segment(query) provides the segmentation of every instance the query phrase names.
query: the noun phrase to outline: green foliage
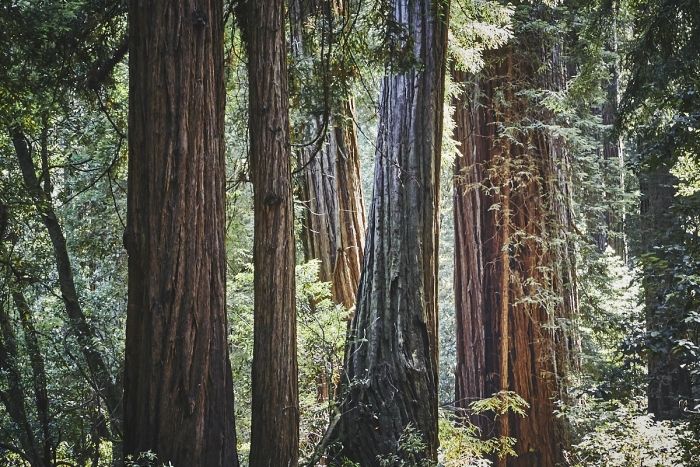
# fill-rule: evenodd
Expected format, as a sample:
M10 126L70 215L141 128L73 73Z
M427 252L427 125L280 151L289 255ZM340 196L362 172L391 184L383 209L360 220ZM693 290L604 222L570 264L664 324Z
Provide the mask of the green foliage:
M485 439L479 429L463 418L457 418L449 412L441 411L439 422L439 434L440 444L439 455L440 465L447 467L470 466L482 466L491 465L489 458L496 457L500 459L516 455L514 448L517 442L515 438L503 436ZM474 414L495 414L496 418L503 416L508 416L512 413L522 417L526 416L526 411L529 407L528 403L517 394L511 391L500 391L492 396L481 400L475 401L470 404L470 412Z
M637 340L644 335L644 316L640 304L642 299L640 287L635 271L630 270L610 248L601 254L592 245L580 249L580 256L577 260L579 281L580 313L579 331L581 344L581 372L573 378L571 391L574 398L580 397L582 393L593 394L601 397L627 400L642 395L645 384L645 364L640 358L636 344Z
M568 416L571 421L574 433L574 445L568 455L569 464L576 467L613 466L625 467L633 465L649 467L662 467L674 465L695 465L682 463L683 453L678 438L687 435L687 424L682 423L675 426L666 421L655 421L652 416L644 413L644 404L638 400L625 404L614 400L606 401L590 398L582 398L578 405L570 409Z
M700 466L700 404L691 411L686 424L682 425L678 430L679 434L679 438L678 442L682 449L682 453L681 457L684 465L691 467Z
M299 393L301 418L300 437L301 458L309 457L324 434L327 425L334 412L334 393L339 380L347 322L347 312L343 307L332 302L330 298L330 284L318 281L318 261L313 261L296 266L297 297L297 329L299 377ZM239 455L244 461L250 448L250 410L251 390L250 369L252 365L253 339L253 267L249 264L245 269L229 279L229 319L233 326L229 340L231 347L231 360L236 401L236 415Z
M499 416L504 415L510 412L520 416L525 416L529 405L523 398L516 393L511 391L500 391L491 397L475 401L470 404L470 407L473 412L479 414L487 412L492 412Z
M451 2L449 53L456 68L462 71L473 73L480 71L484 64L483 54L488 50L497 48L503 45L512 37L511 18L514 9L512 5L490 0L456 0Z
M398 441L397 449L395 453L377 457L378 465L382 467L430 467L434 466L434 462L424 458L424 452L427 447L423 439L421 432L409 423L404 429Z

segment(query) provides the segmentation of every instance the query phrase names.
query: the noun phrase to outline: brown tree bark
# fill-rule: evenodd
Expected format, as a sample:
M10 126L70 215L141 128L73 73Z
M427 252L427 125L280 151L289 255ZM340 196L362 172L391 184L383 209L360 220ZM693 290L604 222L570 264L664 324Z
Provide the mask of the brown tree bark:
M460 143L461 156L456 158L454 168L453 212L455 245L454 286L456 313L456 333L455 404L465 416L470 403L490 396L500 390L494 376L498 361L493 332L496 326L494 309L498 306L486 285L498 283L498 262L494 261L500 243L497 228L498 222L497 211L487 209L494 201L487 191L489 182L487 172L495 126L486 124L484 120L493 119L493 113L486 108L481 111L477 111L484 85L469 85L470 77L465 73L453 70L452 75L454 81L466 87L454 102L454 140ZM469 414L474 422L487 437L493 433L492 417Z
M156 0L145 2L134 0L129 5L130 88L128 209L125 242L129 256L129 269L124 400L125 418L124 452L135 456L149 450L157 455L158 463L171 461L175 466L238 466L234 421L232 376L228 356L225 298L225 212L223 21L223 1Z
M283 0L249 0L239 12L248 53L250 162L254 193L254 262L255 266L254 287L254 339L252 381L252 416L250 466L296 466L298 461L299 425L296 338L295 280L295 247L293 231L293 204L290 165L291 158L288 99L284 5Z
M377 456L396 454L411 463L426 459L437 460L437 313L436 290L440 156L447 33L448 2L402 0L392 4L391 20L404 27L409 39L394 37L396 48L405 54L395 70L387 65L387 74L382 82L379 131L375 163L374 191L357 306L346 351L344 391L336 437L343 444L339 455L364 465L377 465ZM416 452L400 451L399 440L409 427L423 440L424 448Z
M300 184L301 200L305 205L303 239L305 260L319 259L319 280L331 283L331 291L333 300L349 309L354 306L360 277L365 233L365 212L360 177L359 151L355 126L354 100L350 94L342 96L331 96L331 76L322 73L317 79L321 82L326 108L317 115L309 115L308 123L299 128L300 138L307 141L307 146L300 148L300 162L304 165L303 176ZM293 54L298 61L309 60L304 45L308 40L304 25L309 18L325 10L320 3L295 0L290 5L290 18L292 34ZM342 22L349 13L346 0L332 2L331 11L325 13ZM332 43L335 39L333 30L325 33L327 41ZM313 144L318 135L323 137L318 144ZM325 129L327 134L319 135Z
M330 130L322 149L317 154L308 154L302 159L309 161L304 176L302 195L309 209L305 213L304 226L305 252L307 260L316 259L320 260L319 280L331 282L331 291L333 300L349 309L354 306L360 278L366 228L364 205L360 177L359 151L354 122L353 99L349 97L342 102L340 111L333 117Z
M455 102L456 139L461 145L462 154L455 165L455 274L454 278L457 330L456 405L480 427L484 436L509 436L517 438L516 450L518 457L499 461L499 465L552 467L561 461L565 434L554 414L554 400L562 397L561 381L569 364L569 337L558 325L560 318L570 318L575 306L575 283L572 252L569 248L566 233L571 224L567 167L568 160L559 140L540 127L521 125L525 119L552 123L553 116L522 97L518 92L531 88L560 89L558 46L529 38L487 55L485 69L472 85L463 73L455 72L452 76L467 87ZM495 424L492 416L477 416L469 413L469 403L490 396L500 390L515 391L531 405L525 418L512 415L501 416ZM540 76L537 66L548 62L550 73Z

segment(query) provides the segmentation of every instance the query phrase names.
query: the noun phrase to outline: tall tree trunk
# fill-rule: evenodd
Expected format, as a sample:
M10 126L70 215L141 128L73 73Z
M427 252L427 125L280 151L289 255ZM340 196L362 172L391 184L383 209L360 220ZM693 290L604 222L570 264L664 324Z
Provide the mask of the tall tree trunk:
M681 314L666 303L676 280L668 264L660 265L653 261L643 261L643 277L642 284L644 291L646 323L649 342L648 361L648 410L661 420L680 418L682 413L681 401L692 399L691 382L690 374L673 352L671 339L685 337L681 334L688 328L686 324L678 322ZM678 179L670 173L670 169L666 163L659 163L656 167L646 168L640 175L641 206L640 237L640 255L650 255L664 259L664 247L678 245L685 234L680 226L673 208Z
M329 147L335 154L335 180L338 203L337 208L337 222L338 228L336 252L333 269L332 294L335 302L343 305L348 309L352 308L355 304L360 280L366 233L366 218L360 174L360 156L355 125L354 100L349 96L342 102L340 112L333 121L332 132L329 138Z
M119 447L121 435L121 389L114 380L104 356L95 348L96 333L88 321L83 311L76 287L65 237L51 198L48 165L42 161L42 176L45 188L41 188L27 138L19 127L10 131L16 155L27 190L32 198L35 207L46 229L52 244L61 295L68 317L69 326L76 338L86 362L92 379L91 383L100 397L104 402L110 417L110 429L114 445Z
M129 268L124 405L125 409L125 453L135 455L149 450L156 454L159 462L170 462L177 466L237 466L232 378L228 355L225 301L225 209L223 35L223 2L216 0L198 2L196 6L185 0L132 1L129 6L130 84L128 218L125 241L129 257Z
M481 95L491 91L487 80L481 86L469 84L469 76L465 73L453 70L452 79L466 87L454 101L454 139L461 144L461 156L456 158L454 168L454 231L455 243L454 284L456 315L456 333L455 404L465 416L470 403L490 396L500 390L495 377L498 353L495 348L494 335L497 303L493 303L494 295L486 285L498 283L501 262L494 261L501 243L499 235L497 211L488 209L495 201L487 193L489 181L486 169L488 164L496 126L484 122L493 119L493 114L486 106L478 112ZM492 417L470 414L473 423L480 427L485 434L491 434L493 430Z
M319 280L331 282L331 291L333 300L349 309L354 306L360 278L365 236L365 213L361 186L359 152L355 130L352 98L348 97L341 104L341 108L331 119L331 127L325 143L318 153L305 155L303 159L309 162L305 170L302 193L308 209L305 213L304 225L305 253L308 260L317 258L320 262Z
M300 148L300 160L304 167L301 183L301 199L305 203L303 241L306 260L319 259L319 280L330 283L333 300L349 309L354 306L360 278L365 231L365 214L360 177L359 151L354 120L354 100L351 95L331 96L330 68L313 77L321 82L326 107L316 115L309 115L308 123L299 129L301 139L313 141L327 124L327 134L317 143ZM292 33L293 55L298 62L310 59L304 46L308 41L305 23L312 16L319 16L326 28L331 29L335 19L339 16L341 25L349 13L347 0L333 1L332 8L324 9L322 2L309 2L294 0L290 6L290 18ZM327 42L334 43L336 31L321 28Z
M293 231L293 202L291 184L290 160L291 152L288 107L286 42L284 34L284 2L280 0L250 0L240 12L245 42L248 49L250 161L254 193L254 262L255 266L254 287L254 339L252 381L252 416L250 466L294 466L298 463L299 425L296 338L295 280L295 247Z
M375 167L374 190L363 268L356 310L346 350L344 393L340 409L341 415L337 437L342 444L341 456L364 465L377 465L377 456L393 453L412 463L427 458L435 461L437 453L437 281L439 182L448 2L398 0L392 4L390 20L404 27L409 39L392 37L405 60L400 70L387 69L388 74L382 81L379 130ZM399 439L411 428L424 442L424 448L414 452L400 451Z
M626 208L622 199L625 189L625 166L622 142L619 136L615 135L612 129L617 117L619 101L620 77L620 62L618 56L617 18L619 14L619 6L617 1L613 2L614 13L611 19L611 36L606 42L606 52L614 57L608 65L610 77L605 86L606 98L601 109L602 122L605 127L602 137L603 181L605 188L603 192L609 207L602 215L601 231L596 233L595 239L598 247L601 252L609 245L624 263L628 262L629 255L627 238L625 230L626 216Z
M454 73L455 81L468 84L455 103L456 138L464 154L457 159L455 170L455 289L457 330L456 405L480 427L485 436L515 436L518 457L499 461L500 465L550 467L561 461L565 434L554 414L554 400L563 396L561 380L569 364L570 337L558 327L559 319L571 317L576 305L572 252L569 248L566 233L571 224L569 206L568 161L561 142L544 130L523 124L524 119L553 123L553 116L520 95L528 86L556 90L561 87L559 46L533 38L523 38L521 42L487 54L485 67L475 84L469 85L464 74ZM492 417L469 415L469 403L492 395L498 391L515 391L530 404L526 418L505 414L495 424ZM546 62L551 73L540 77L537 67Z

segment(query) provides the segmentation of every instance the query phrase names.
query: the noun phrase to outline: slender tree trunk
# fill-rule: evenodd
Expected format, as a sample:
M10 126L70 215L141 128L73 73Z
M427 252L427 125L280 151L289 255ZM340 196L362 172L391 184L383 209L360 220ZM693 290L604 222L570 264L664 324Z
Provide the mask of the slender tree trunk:
M387 70L388 74L383 80L373 196L363 268L356 310L346 351L344 394L340 409L341 415L337 437L342 444L341 456L364 465L377 465L377 457L395 453L410 463L425 459L437 460L437 326L436 279L437 267L439 182L448 2L400 0L392 3L391 19L404 27L410 39L393 38L412 64L403 70ZM423 440L424 448L414 452L400 451L399 439L410 429Z
M129 6L130 81L128 210L125 242L129 256L129 268L124 405L125 409L125 453L134 455L151 450L162 463L172 462L176 466L237 466L232 378L228 354L225 300L225 214L223 20L223 1L201 1L196 6L185 0L132 1Z
M18 441L32 467L42 467L50 465L50 459L43 458L43 449L34 432L25 404L25 395L22 385L22 378L19 368L19 356L15 332L7 310L7 304L0 300L0 368L6 376L7 390L0 390L0 398L17 430L19 437Z
M22 290L22 284L21 273L12 267L6 276L8 282L12 276L14 281L6 283L15 306L23 333L26 350L29 358L31 369L31 382L37 420L39 425L39 429L34 437L35 445L32 449L36 465L50 465L53 458L54 446L49 423L49 402L47 390L47 381L44 360L41 350L37 333L32 316L32 312ZM8 356L6 364L10 366L6 371L12 376L21 377L15 365L15 360L18 356L12 357L12 353L17 351L15 333L6 310L0 309L0 313L5 313L2 326L10 326L3 329L5 343L3 352ZM0 259L8 264L12 264L6 247L2 242L2 228L0 228ZM8 222L9 214L5 205L0 202L0 218L4 212L5 216L4 222ZM25 412L23 408L18 405L20 413ZM30 398L26 393L24 399ZM25 392L20 387L20 391Z
M41 351L37 334L33 319L31 310L21 289L19 277L15 276L15 286L12 291L12 295L20 320L23 331L25 344L29 357L32 370L32 384L37 416L40 427L40 441L42 457L48 465L53 457L54 449L49 422L49 402L46 384L47 380L44 361Z
M596 234L596 240L599 250L604 251L608 244L622 260L627 264L629 255L627 238L625 230L626 214L626 209L621 197L625 190L625 168L623 148L621 139L613 134L612 127L616 122L619 100L620 76L620 63L618 57L618 41L617 30L618 2L614 2L615 12L612 16L612 35L606 43L606 51L615 57L608 66L611 75L606 87L606 98L601 109L602 122L606 127L602 136L602 156L604 164L602 168L604 176L603 181L607 189L603 191L610 206L603 214L604 218L600 225L604 230Z
M521 97L518 92L535 86L555 90L561 85L558 45L523 40L532 50L514 44L486 55L486 66L474 85L468 85L455 103L456 137L463 152L455 166L455 285L457 336L456 405L481 428L484 436L509 436L517 438L517 457L499 461L499 465L551 467L561 462L565 433L554 415L554 399L562 397L561 380L569 364L569 337L558 326L558 319L571 317L575 304L573 261L566 234L571 222L567 173L568 161L559 141L544 130L521 125L524 118L551 123L552 116ZM499 391L515 391L531 405L525 418L512 415L501 416L495 424L493 418L469 414L469 404L477 399L490 396ZM537 66L547 60L551 71L547 76L538 76ZM460 73L454 73L456 82L465 82L467 77Z
M121 438L121 389L112 377L108 364L94 345L95 334L82 309L76 287L65 237L53 205L50 190L48 167L46 163L42 162L43 167L44 189L40 186L28 141L21 129L17 128L10 131L17 158L27 190L31 196L35 207L49 235L53 248L59 284L70 327L78 342L90 372L91 383L105 404L110 417L110 427L113 443L118 446Z
M299 427L296 339L295 275L295 248L293 230L293 205L290 166L291 149L288 109L286 40L284 34L284 2L280 0L250 0L240 12L248 52L250 161L254 192L255 227L254 252L255 275L254 280L254 341L252 379L252 416L250 466L296 466L298 461Z

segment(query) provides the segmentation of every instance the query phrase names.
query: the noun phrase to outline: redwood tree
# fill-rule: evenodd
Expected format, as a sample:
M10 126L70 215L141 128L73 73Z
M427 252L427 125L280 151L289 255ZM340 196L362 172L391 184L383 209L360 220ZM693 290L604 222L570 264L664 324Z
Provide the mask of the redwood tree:
M299 423L296 340L295 279L295 248L293 230L293 204L290 165L290 132L289 128L284 4L283 0L252 0L240 5L239 16L248 53L250 162L254 193L254 335L252 381L252 416L250 466L292 466L297 464Z
M390 7L387 28L392 60L382 81L378 143L375 158L374 194L370 213L366 248L356 310L346 351L344 392L337 437L343 446L339 455L364 465L377 465L377 456L398 455L410 462L437 458L437 386L438 382L436 277L437 267L439 181L448 2L398 0ZM410 452L401 451L400 438L411 431L422 439L424 447Z
M562 447L566 437L554 414L554 401L562 397L562 380L569 362L569 336L558 324L570 318L575 306L575 285L572 253L567 235L571 222L569 206L568 159L562 140L547 130L547 125L555 125L554 115L532 97L532 89L560 90L563 82L560 41L523 28L506 48L486 54L484 70L474 82L468 82L464 74L456 73L455 80L465 84L465 91L455 100L456 139L461 145L462 155L455 165L455 288L457 336L456 405L468 415L470 402L504 391L514 391L530 404L527 416L503 415L494 424L492 415L472 418L487 436L496 435L518 438L515 450L519 456L499 463L513 466L553 466L562 460ZM521 27L535 18L543 23L551 20L545 8L520 6L515 15Z
M296 128L297 138L303 141L298 152L303 171L300 183L300 197L305 206L302 236L306 260L319 259L319 280L330 283L333 300L349 309L354 306L360 277L366 225L360 173L360 158L355 123L354 100L349 90L348 78L337 78L329 73L339 68L348 76L347 58L340 58L340 64L334 67L329 62L332 58L321 56L319 69L313 69L311 78L320 89L316 91L306 82L298 82L298 93L314 95L300 101L312 101L304 121ZM329 9L326 2L293 0L290 5L292 51L296 62L313 62L311 47L316 36L334 46L339 34L348 33L333 29L336 23L343 25L350 22L349 0L335 0ZM300 81L305 77L299 72L294 78Z
M159 461L176 465L237 466L232 379L228 355L225 301L225 214L223 26L223 3L218 0L201 1L196 5L186 0L156 0L145 2L134 0L129 4L129 28L130 68L128 216L125 243L129 257L128 299L124 401L125 453L134 455L151 450Z

